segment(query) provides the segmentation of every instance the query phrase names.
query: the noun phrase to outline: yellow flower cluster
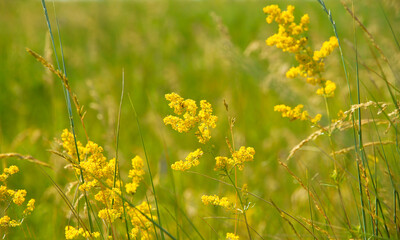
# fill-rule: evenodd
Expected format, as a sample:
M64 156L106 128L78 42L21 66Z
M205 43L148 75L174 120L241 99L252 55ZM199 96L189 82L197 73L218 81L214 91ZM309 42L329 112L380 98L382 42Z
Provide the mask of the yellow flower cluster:
M233 233L227 233L226 235L226 239L229 240L239 240L239 236Z
M338 43L337 38L332 36L333 37L330 37L329 41L324 42L320 50L316 51L314 51L313 58L314 61L318 61L325 58L331 54L336 47L338 47Z
M210 140L211 136L210 129L216 127L216 122L218 118L212 114L213 110L211 104L204 100L200 100L200 111L197 113L198 108L196 102L190 99L184 99L175 93L165 94L165 98L170 102L169 104L170 108L174 109L174 113L179 116L174 116L170 115L164 118L164 125L170 125L175 130L181 133L184 132L188 132L192 129L197 126L198 129L195 134L197 137L200 143L204 144Z
M336 37L331 37L328 41L324 42L320 50L314 51L309 47L307 45L307 38L300 35L308 30L308 25L310 21L309 16L306 14L302 17L299 24L295 24L293 14L294 10L294 6L288 5L286 11L282 11L277 5L270 5L263 9L264 13L268 15L266 20L269 24L275 21L279 25L278 33L271 36L266 40L266 44L270 46L275 46L286 52L294 53L299 66L290 68L286 73L286 77L289 78L304 77L309 84L316 85L320 85L321 89L317 91L317 95L323 95L326 97L330 97L334 96L334 91L336 87L333 82L325 80L321 75L325 70L325 66L324 59L331 54L334 49L339 45ZM329 87L329 92L324 88Z
M3 227L17 227L21 225L21 222L15 221L17 220L13 220L8 216L6 215L1 218L0 219L0 226Z
M18 172L19 170L17 166L13 165L9 167L4 169L2 174L0 176L0 180L1 182L5 182L6 181L8 177Z
M115 158L108 160L103 154L103 148L90 140L85 146L81 142L77 141L79 156L79 160L76 151L73 135L68 130L64 130L62 134L63 146L65 152L69 155L72 160L76 174L84 179L84 183L79 186L79 191L92 191L95 200L103 205L103 208L99 208L98 217L109 225L122 216L124 209L121 197L121 190L124 186L128 194L134 194L143 178L145 172L143 168L144 164L143 159L137 155L131 160L132 166L128 176L132 181L124 185L123 181L116 180L114 185L114 177L119 173L115 171ZM135 236L140 235L142 239L152 239L148 231L152 225L137 209L151 218L151 208L147 203L143 203L135 208L131 208L127 204L125 208L133 226L130 235ZM79 237L99 237L98 232L90 233L81 228L77 229L71 226L66 226L65 231L66 239L73 239Z
M319 89L318 89L316 93L319 95L323 95L327 97L331 97L334 96L334 92L336 88L336 84L333 82L329 80L325 82L325 86Z
M156 221L157 217L152 214L151 211L151 207L147 202L143 202L139 205L138 205L134 208L126 204L126 210L130 220L133 226L132 230L130 232L130 237L133 239L138 239L139 235L141 236L140 240L145 240L152 239L152 235L150 234L153 224L149 219ZM148 218L144 217L147 216Z
M295 7L289 4L286 11L282 11L277 5L270 5L263 9L264 13L268 14L266 20L269 24L274 21L279 24L279 28L278 33L270 37L266 41L267 45L271 46L275 45L276 47L281 49L285 52L297 53L302 49L307 42L307 37L298 36L302 33L308 30L309 18L307 14L302 17L299 24L295 24L293 14Z
M321 119L322 115L318 114L313 118L310 117L307 111L302 110L304 106L301 104L297 105L296 107L292 108L283 104L279 105L274 106L274 111L279 112L281 112L283 118L288 118L292 121L295 120L309 121L314 124L318 123Z
M88 237L96 238L100 237L100 233L99 232L95 232L91 233L88 231L86 231L82 228L75 228L72 226L66 226L65 229L65 238L68 240L77 238L80 236L82 236L84 238L90 238Z
M214 159L216 160L216 164L214 168L215 171L223 170L227 170L228 171L233 167L237 166L239 170L243 170L244 168L244 163L249 161L253 161L255 152L254 148L241 146L239 150L234 152L233 151L232 158L218 156Z
M227 209L231 209L233 208L233 204L229 202L227 197L224 197L220 198L216 195L211 196L205 195L204 194L201 198L202 201L204 205L210 205L219 206L223 207Z
M145 173L145 171L143 169L144 165L143 160L140 156L136 156L136 157L132 159L132 168L129 172L128 178L132 178L132 182L125 185L126 191L129 194L135 193L137 188L138 187L141 180L143 180L143 176Z
M3 172L0 176L0 183L1 181L0 190L0 203L4 202L8 205L7 209L11 207L11 201L16 205L20 206L24 203L26 199L27 191L23 189L15 190L7 188L7 179L12 175L19 172L19 168L14 165L7 168L4 168ZM35 200L31 198L28 202L26 207L22 214L22 218L18 220L14 219L7 215L0 218L0 227L17 227L21 225L25 217L27 217L34 209Z
M198 159L203 155L203 151L199 148L193 152L190 152L183 162L183 160L178 161L171 165L171 168L174 170L185 171L191 168L192 167L199 165L199 161Z

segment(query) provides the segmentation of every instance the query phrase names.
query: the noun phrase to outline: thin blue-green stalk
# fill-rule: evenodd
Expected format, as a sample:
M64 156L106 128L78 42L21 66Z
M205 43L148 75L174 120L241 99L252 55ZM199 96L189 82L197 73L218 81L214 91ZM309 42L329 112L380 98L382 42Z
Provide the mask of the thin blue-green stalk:
M75 147L77 155L78 161L79 162L80 162L80 158L77 143L73 118L72 111L71 103L70 99L70 95L63 83L63 90L67 105L70 124L72 133L74 137ZM48 15L47 8L44 0L41 0L42 6L43 7L46 20L52 43L53 49L55 56L58 70L62 71L61 70L59 61L56 48L53 34L50 22ZM61 38L60 38L59 39L61 49L63 68L64 75L67 77L63 52L62 47ZM93 227L91 219L90 210L89 210L87 215L88 215L89 222L90 226L90 229L93 233ZM84 195L87 206L88 204L89 206L88 201L87 196L85 191ZM81 175L80 173L82 183L84 182L83 173L81 169ZM60 34L59 30L58 29L59 37L60 37ZM90 209L89 207L87 208Z

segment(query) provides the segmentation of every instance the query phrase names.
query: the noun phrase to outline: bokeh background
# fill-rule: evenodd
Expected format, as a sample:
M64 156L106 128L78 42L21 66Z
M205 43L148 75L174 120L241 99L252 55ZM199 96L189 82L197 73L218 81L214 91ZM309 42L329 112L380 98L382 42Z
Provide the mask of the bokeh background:
M207 239L218 239L233 228L234 220L216 216L230 216L222 209L202 206L200 198L203 194L216 194L234 196L234 190L206 177L191 173L171 173L170 164L185 157L187 153L199 147L193 134L180 134L163 125L162 118L172 113L163 95L174 91L185 98L210 101L219 120L207 148L222 155L229 153L224 139L230 136L228 118L235 117L234 137L236 146L252 146L256 149L255 161L248 164L240 177L240 182L248 184L250 191L267 200L272 200L280 207L296 215L307 214L308 196L276 160L285 160L291 148L314 131L305 122L291 122L273 111L273 106L282 103L293 105L302 103L312 116L325 110L325 104L314 93L315 89L298 80L286 79L285 73L295 61L293 57L265 44L265 39L277 31L277 25L267 25L262 8L269 4L294 5L298 19L307 12L311 19L309 38L314 48L319 48L323 42L333 35L333 29L317 1L174 1L67 1L47 2L54 30L58 19L70 85L86 111L85 124L90 139L105 147L107 157L115 156L115 135L123 72L125 81L125 89L122 107L119 153L123 178L127 176L131 157L144 154L134 114L129 102L130 97L139 117L160 203L163 219L171 233L176 233L176 225L168 211L173 215L177 203ZM66 192L70 183L76 180L70 170L63 167L68 163L49 150L60 150L59 141L62 130L70 127L61 82L25 51L26 46L56 64L40 0L14 1L0 0L0 153L15 152L32 156L51 165L53 169L45 169ZM37 208L18 231L10 232L9 239L58 239L62 239L68 219L68 208L49 180L36 165L22 160L2 160L2 165L18 164L21 171L10 179L11 186L27 189L29 197L36 198ZM394 31L398 35L399 2L388 1L355 1L355 12L393 63L393 67L397 69L399 52L385 17L393 23ZM309 145L288 165L303 178L307 174L320 182L328 181L333 164L321 151L329 142L322 137ZM248 213L251 225L266 238L292 238L293 234L275 208L257 199L251 199L253 207ZM326 0L327 7L331 9L342 41L345 60L349 64L350 76L354 74L354 32L352 19L340 2ZM349 94L337 49L327 60L327 77L337 83L338 89L335 99L329 99L333 112L349 108ZM357 30L360 59L367 66L374 68L371 46L361 30ZM374 79L362 66L360 75L365 77L364 85L384 101L390 99L382 91L384 84ZM200 165L193 170L215 178L220 177L213 170L214 162L212 154L206 154ZM181 212L177 218L189 236L198 237ZM134 199L141 202L145 193L150 191L148 173L145 182ZM342 133L337 144L338 149L352 145L353 139ZM77 134L84 143L84 132L76 117ZM224 100L229 106L229 112L224 108ZM205 222L216 228L216 233Z

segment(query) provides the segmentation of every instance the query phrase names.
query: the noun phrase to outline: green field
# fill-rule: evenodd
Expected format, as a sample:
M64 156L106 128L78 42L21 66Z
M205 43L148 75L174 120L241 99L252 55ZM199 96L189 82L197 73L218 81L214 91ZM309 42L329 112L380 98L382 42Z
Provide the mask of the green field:
M254 161L247 163L243 171L237 171L237 188L247 183L249 193L246 213L252 239L395 239L400 237L399 201L400 165L400 148L398 141L400 67L399 22L400 4L396 1L354 1L354 10L351 1L325 1L336 25L343 57L337 47L326 59L324 77L335 82L337 87L334 98L326 98L316 95L317 86L311 86L301 79L285 78L286 71L297 64L294 55L265 44L266 39L278 31L277 24L267 24L262 7L276 3L284 10L287 4L295 6L296 22L307 12L310 18L308 41L312 49L318 49L335 33L328 16L317 1L96 1L46 2L57 52L54 52L41 1L0 1L0 154L17 153L48 163L49 168L18 158L1 158L2 169L15 164L21 171L8 179L7 188L27 190L27 200L34 197L36 208L17 229L0 226L0 237L7 239L63 239L66 225L77 226L77 222L66 202L57 190L55 184L73 201L78 178L68 161L56 153L62 153L61 134L64 129L71 129L62 81L27 52L28 47L57 67L56 54L61 65L61 40L69 85L86 112L84 123L89 139L103 147L105 156L110 159L118 155L121 179L127 181L132 158L138 155L149 161L152 181L146 163L144 179L133 196L127 196L135 206L148 198L155 214L159 211L163 228L176 239L225 239L226 233L235 231L235 211L215 206L204 206L200 198L204 195L226 196L238 205L234 186L224 184L230 180L214 170L215 156L229 156L228 140L237 151L242 146L255 148ZM173 113L164 97L171 92L176 92L185 99L206 100L213 106L213 114L218 116L217 128L211 130L211 140L205 145L199 143L194 135L195 129L186 134L179 133L164 125L163 118ZM320 124L322 130L306 121L291 121L273 110L278 103L293 106L301 103L311 116L322 114ZM185 172L171 170L170 165L201 146L204 152L199 165ZM103 224L104 240L110 231L113 239L127 239L124 221L119 219L112 225ZM329 130L339 110L352 110L342 126ZM77 138L86 145L85 131L72 104ZM24 207L8 207L8 201L2 201L0 217L9 214L17 217ZM239 221L236 233L243 239L250 239L242 214L237 210ZM319 129L321 134L306 143L288 160L291 149ZM89 225L85 202L82 197L76 207L85 224ZM162 239L161 232L155 225L151 239ZM124 88L120 119L118 119L123 79ZM345 6L355 11L356 19L346 11ZM153 181L159 208L154 204ZM368 102L369 106L357 108L356 104ZM231 119L235 119L232 135L230 128ZM331 177L335 168L338 176Z

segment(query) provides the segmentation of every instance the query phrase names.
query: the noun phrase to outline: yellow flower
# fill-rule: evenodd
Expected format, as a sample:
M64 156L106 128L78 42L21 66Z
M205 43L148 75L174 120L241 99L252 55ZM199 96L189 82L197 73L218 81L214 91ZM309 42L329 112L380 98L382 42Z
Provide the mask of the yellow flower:
M35 199L30 199L27 204L27 206L23 213L26 215L29 215L35 208Z
M134 208L126 204L126 209L127 215L128 215L132 225L134 226L130 233L130 236L135 239L136 239L140 231L141 239L152 239L152 236L150 232L152 230L153 224L149 219L152 219L153 221L157 220L156 216L155 215L151 213L151 207L147 202L143 202L139 205L138 205ZM147 216L147 218L143 215L143 214Z
M175 130L181 133L184 132L188 132L197 126L198 129L195 134L198 138L199 142L204 144L208 142L211 137L210 129L216 127L216 122L218 118L212 114L213 112L211 104L204 100L200 100L200 107L201 109L197 115L198 108L195 101L190 99L185 100L176 93L165 94L165 98L170 101L169 106L174 109L174 113L179 116L174 116L170 115L164 118L163 121L165 125L169 125Z
M80 236L87 238L91 236L94 238L96 238L100 237L100 233L99 232L95 232L91 233L87 231L86 231L82 228L75 228L71 226L66 226L65 229L65 238L68 240L77 238Z
M291 120L296 120L298 119L303 120L307 120L308 118L308 112L306 111L302 111L302 108L305 107L301 104L297 105L296 107L292 109L291 107L281 104L282 105L277 105L274 107L274 111L281 112L283 118L288 118Z
M171 165L171 168L174 170L185 171L191 168L191 167L199 165L199 163L198 159L203 155L203 151L200 149L198 149L193 152L189 153L187 157L186 156L185 161L180 160Z
M223 207L227 209L232 209L233 207L232 203L229 202L227 197L224 197L220 198L216 195L210 196L207 195L203 195L201 198L202 201L204 205L210 205L219 206Z
M239 171L244 169L244 162L253 161L255 152L254 148L241 146L239 150L234 152L232 155L234 162L235 166L238 166Z
M338 42L336 37L330 37L330 40L324 42L320 50L314 52L313 58L315 61L319 61L319 60L324 58L330 55L335 48L338 47Z
M318 123L321 119L322 115L321 114L317 114L312 120L311 118L311 122L314 124Z
M234 160L230 158L218 156L218 157L215 158L216 162L216 164L214 168L215 171L224 170L229 170L234 164Z
M17 190L13 195L13 202L18 205L23 205L21 204L25 201L25 197L27 193L26 190Z
M125 185L126 191L128 194L135 193L137 188L138 187L141 180L143 180L143 176L145 173L145 171L143 169L144 165L143 160L140 156L136 156L136 157L132 159L132 168L129 172L128 178L132 178L132 182Z
M12 175L18 172L19 170L19 168L17 166L13 165L9 167L4 169L4 173L11 175Z
M11 220L9 216L6 215L1 218L0 219L0 226L6 227L6 225L7 227L10 220Z
M121 212L115 209L111 209L105 208L106 209L101 209L98 213L98 217L106 221L111 223L115 221L114 220L120 217L121 216Z
M333 82L329 80L328 79L325 83L325 87L318 89L316 93L319 95L325 95L327 97L332 97L334 96L334 92L336 89L336 84Z
M226 235L226 239L229 240L239 240L239 236L234 234L235 233L227 233Z
M304 77L307 83L314 85L322 85L323 87L317 90L317 95L323 95L327 97L333 97L336 86L335 84L324 80L321 75L325 70L324 58L330 55L335 48L338 47L338 41L336 37L331 37L328 41L324 42L320 50L314 51L309 47L307 47L307 37L302 36L302 33L307 32L310 21L308 14L303 15L301 18L300 23L295 23L293 13L295 8L291 5L288 5L286 11L282 11L277 5L271 5L264 8L263 10L267 15L266 21L270 24L275 21L278 25L278 33L272 35L266 40L266 44L270 46L275 46L285 52L294 53L298 66L290 68L286 73L286 77L289 78ZM302 120L306 120L308 116L303 112ZM293 120L302 116L295 116L293 117L287 116ZM292 113L294 112L287 111L287 113ZM285 115L283 111L281 115Z

